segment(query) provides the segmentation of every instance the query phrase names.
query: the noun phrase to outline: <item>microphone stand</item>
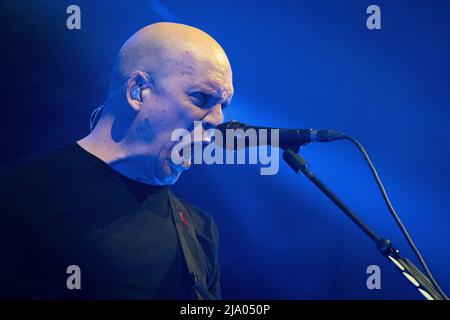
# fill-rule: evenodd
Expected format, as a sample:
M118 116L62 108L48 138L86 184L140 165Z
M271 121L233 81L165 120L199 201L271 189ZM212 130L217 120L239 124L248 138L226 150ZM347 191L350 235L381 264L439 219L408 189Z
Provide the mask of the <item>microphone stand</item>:
M445 300L444 298L432 284L430 280L409 260L401 256L399 251L394 247L389 239L381 238L377 235L339 198L317 177L311 172L305 159L298 155L299 147L295 147L291 149L285 149L283 153L283 158L292 169L297 173L300 171L317 187L338 207L352 220L354 224L362 230L376 245L381 254L394 264L397 268L424 297L429 300Z

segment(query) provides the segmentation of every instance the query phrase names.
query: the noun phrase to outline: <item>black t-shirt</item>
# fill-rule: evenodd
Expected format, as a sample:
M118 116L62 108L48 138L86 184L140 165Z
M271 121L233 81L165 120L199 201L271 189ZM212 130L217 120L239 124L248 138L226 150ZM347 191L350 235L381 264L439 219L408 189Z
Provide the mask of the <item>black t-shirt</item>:
M2 167L0 174L0 292L0 296L45 299L49 298L76 299L167 299L192 298L187 269L172 216L168 195L170 191L167 186L152 186L129 179L119 173L75 143L71 143L55 150ZM66 281L75 273L79 274L80 289L69 290ZM75 265L79 272L67 267ZM72 285L78 281L71 278Z

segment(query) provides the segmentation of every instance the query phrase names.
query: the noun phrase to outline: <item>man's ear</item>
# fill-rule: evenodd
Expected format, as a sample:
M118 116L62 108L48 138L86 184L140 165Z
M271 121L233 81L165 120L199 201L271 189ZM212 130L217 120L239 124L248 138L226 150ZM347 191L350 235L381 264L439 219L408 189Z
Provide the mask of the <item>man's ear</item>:
M127 83L126 93L128 102L131 107L137 112L139 112L141 108L143 100L143 96L142 91L145 89L149 88L149 80L150 82L149 75L144 72L140 71L135 71L130 77Z

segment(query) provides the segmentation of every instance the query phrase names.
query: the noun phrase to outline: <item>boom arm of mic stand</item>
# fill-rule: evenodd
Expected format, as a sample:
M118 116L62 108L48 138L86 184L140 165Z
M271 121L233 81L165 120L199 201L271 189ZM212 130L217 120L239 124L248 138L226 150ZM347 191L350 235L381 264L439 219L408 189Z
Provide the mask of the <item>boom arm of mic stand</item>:
M444 300L444 298L436 289L431 282L411 261L406 258L401 257L399 251L393 247L390 239L380 238L336 195L318 178L309 170L307 162L296 152L290 149L286 149L283 153L283 158L296 173L300 171L334 203L375 243L379 251L390 261L395 264L397 268L424 297L429 300Z

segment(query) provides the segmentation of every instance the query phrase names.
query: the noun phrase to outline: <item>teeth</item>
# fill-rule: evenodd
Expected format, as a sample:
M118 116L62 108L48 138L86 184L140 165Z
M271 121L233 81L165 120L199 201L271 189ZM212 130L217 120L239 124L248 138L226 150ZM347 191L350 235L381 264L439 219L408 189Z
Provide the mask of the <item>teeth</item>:
M190 158L186 159L188 158L183 158L181 165L181 166L185 168L189 168L190 167L192 163Z

